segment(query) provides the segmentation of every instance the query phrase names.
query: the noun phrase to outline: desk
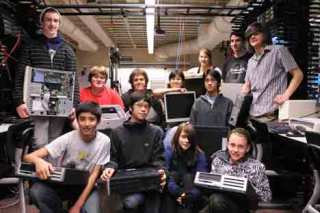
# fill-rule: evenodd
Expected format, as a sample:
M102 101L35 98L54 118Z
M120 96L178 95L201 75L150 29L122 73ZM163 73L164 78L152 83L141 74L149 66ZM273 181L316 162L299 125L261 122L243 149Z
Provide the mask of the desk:
M271 161L270 163L273 170L283 170L292 172L296 172L302 174L311 174L312 172L309 167L308 160L307 143L305 137L289 137L284 134L280 134L270 133L271 147Z
M292 141L300 142L306 145L307 143L306 137L290 137L285 134L279 134L279 136L286 138L289 140L294 140Z

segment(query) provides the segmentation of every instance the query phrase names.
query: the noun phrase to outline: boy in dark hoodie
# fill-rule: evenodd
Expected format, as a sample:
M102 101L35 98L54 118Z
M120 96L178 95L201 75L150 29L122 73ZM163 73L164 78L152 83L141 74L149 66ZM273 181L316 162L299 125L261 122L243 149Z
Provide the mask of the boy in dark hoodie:
M225 97L221 94L219 94L219 90L221 83L221 76L219 72L213 69L211 69L205 76L205 80L204 84L206 89L206 94L199 97L195 102L192 108L190 116L190 123L195 126L228 126L228 121L231 115L233 104L231 100Z

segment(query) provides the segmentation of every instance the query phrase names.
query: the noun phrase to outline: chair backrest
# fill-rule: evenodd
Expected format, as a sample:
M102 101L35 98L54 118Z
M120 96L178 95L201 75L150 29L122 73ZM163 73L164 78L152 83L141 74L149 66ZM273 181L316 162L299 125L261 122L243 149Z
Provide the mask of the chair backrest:
M21 141L22 147L18 148L18 147L16 148L15 157L15 162L16 168L19 168L21 164L21 162L23 158L24 154L26 154L31 146L33 140L34 132L34 127L27 127L22 133Z
M268 129L267 124L254 119L250 119L251 122L256 131L255 134L255 140L256 144L267 143L271 142L270 141L270 137Z
M320 133L316 132L306 131L305 134L307 140L308 146L308 157L310 164L312 168L317 170L320 171Z
M215 126L194 126L196 133L197 141L200 147L205 153L208 159L214 152L215 152L222 149L223 139L227 137L228 132L228 128L227 127Z
M306 131L305 133L306 139L308 144L313 144L319 146L320 146L320 132L318 132Z

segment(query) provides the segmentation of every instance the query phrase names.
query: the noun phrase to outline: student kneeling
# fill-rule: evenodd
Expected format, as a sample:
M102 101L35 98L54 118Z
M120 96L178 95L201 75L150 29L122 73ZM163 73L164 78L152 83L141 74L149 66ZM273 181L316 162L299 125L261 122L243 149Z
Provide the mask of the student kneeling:
M267 202L271 200L271 192L268 180L265 171L265 167L261 162L250 157L250 154L252 147L250 136L246 130L241 128L236 128L229 133L228 138L227 151L219 151L214 154L214 156L211 167L211 172L225 175L229 175L241 177L246 177L253 188L255 193L258 197L259 201ZM249 201L242 199L236 195L220 192L214 192L209 198L209 203L200 213L245 213L249 212Z
M92 213L99 212L99 199L97 191L94 188L95 183L100 174L102 166L108 162L110 157L110 139L105 135L95 130L101 117L101 110L97 104L92 102L86 102L80 104L76 110L76 116L79 126L79 130L75 130L67 133L61 136L42 148L25 156L24 161L35 164L37 176L42 180L46 180L54 169L52 164L43 158L50 157L60 164L55 166L62 167L69 167L80 170L89 171L90 175L85 187L74 187L61 185L44 181L38 181L32 184L31 190L31 199L40 210L40 212L47 213L59 213L63 211L62 201L67 200L72 202L72 206L69 212L76 213L83 212Z
M166 177L164 171L164 150L162 141L163 133L160 127L154 125L147 122L146 118L149 112L150 106L150 98L142 93L134 92L130 94L130 109L131 117L120 126L111 132L111 160L106 166L101 177L103 180L107 180L112 177L117 169L146 168L154 168L158 170L161 181L160 186L164 186ZM119 210L123 212L142 212L155 213L159 212L160 204L160 194L156 191L149 191L147 192L138 192L130 194L121 195L121 206ZM144 207L144 211L139 211L140 206Z

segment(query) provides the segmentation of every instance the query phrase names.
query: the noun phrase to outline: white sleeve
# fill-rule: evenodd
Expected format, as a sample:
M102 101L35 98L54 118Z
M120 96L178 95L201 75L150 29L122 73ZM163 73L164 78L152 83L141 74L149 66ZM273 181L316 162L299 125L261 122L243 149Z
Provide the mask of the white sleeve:
M103 143L103 146L101 150L100 148L99 156L97 160L96 166L97 165L103 165L107 164L110 160L110 145L111 147L110 139L105 143Z
M46 150L47 149L50 156L51 157L54 159L59 157L62 156L65 151L70 140L69 139L70 133L67 133L57 138L45 146Z

